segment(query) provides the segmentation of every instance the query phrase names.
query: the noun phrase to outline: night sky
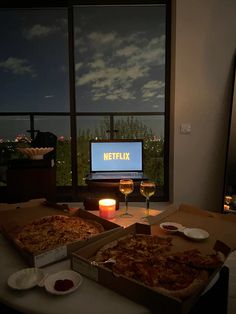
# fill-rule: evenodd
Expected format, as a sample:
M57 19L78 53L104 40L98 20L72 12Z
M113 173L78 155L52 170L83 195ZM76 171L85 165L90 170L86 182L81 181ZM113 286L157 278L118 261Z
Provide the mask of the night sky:
M165 62L165 8L161 6L123 6L113 7L109 6L89 7L76 7L74 16L75 30L75 59L76 81L76 104L78 112L143 112L164 112ZM0 68L0 111L5 112L23 111L30 112L64 112L69 111L68 45L66 11L62 9L36 10L0 10L1 33ZM6 132L6 124L4 124L4 130L0 128L1 133Z

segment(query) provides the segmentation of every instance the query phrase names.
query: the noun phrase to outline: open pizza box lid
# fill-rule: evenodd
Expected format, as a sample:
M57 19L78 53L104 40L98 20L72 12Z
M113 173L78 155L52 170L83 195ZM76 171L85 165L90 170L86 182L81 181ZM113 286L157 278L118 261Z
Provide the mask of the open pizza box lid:
M69 257L73 251L110 233L122 228L120 226L110 221L108 221L89 212L80 208L70 208L66 205L62 205L48 202L44 199L37 199L25 203L13 204L2 204L0 212L0 228L2 233L19 251L26 259L30 266L41 267ZM77 241L42 253L43 254L34 255L27 252L18 247L14 240L15 236L24 225L36 219L47 216L51 216L52 215L79 216L84 219L92 220L98 222L103 225L105 231L99 234L82 241Z
M218 241L222 242L226 246L228 247L228 254L232 251L236 250L236 215L230 215L218 213L201 209L191 205L185 204L181 204L178 209L173 207L164 211L159 214L155 216L149 216L149 222L152 227L153 233L158 234L167 234L160 228L160 224L164 222L172 222L180 224L188 228L197 228L202 229L207 232L209 236L206 240L198 242L187 238L176 235L176 241L181 242L181 245L187 247L191 246L207 252L213 248ZM227 249L224 253L227 255Z
M100 248L109 243L120 238L130 234L158 234L155 225L146 225L137 223L118 231L83 247L73 252L71 256L71 265L72 269L105 286L136 302L141 304L149 308L155 312L158 308L158 312L172 314L184 314L188 313L199 298L208 288L212 280L216 275L217 270L210 275L205 287L204 287L196 293L184 300L177 299L158 292L151 288L146 286L141 283L124 276L115 275L107 268L92 264L93 259ZM173 237L173 246L176 251L192 248L192 244L201 249L201 244L188 241L186 239L177 237ZM229 251L229 247L220 242L222 244L223 250L226 250L226 255ZM213 252L213 246L209 245L206 251Z

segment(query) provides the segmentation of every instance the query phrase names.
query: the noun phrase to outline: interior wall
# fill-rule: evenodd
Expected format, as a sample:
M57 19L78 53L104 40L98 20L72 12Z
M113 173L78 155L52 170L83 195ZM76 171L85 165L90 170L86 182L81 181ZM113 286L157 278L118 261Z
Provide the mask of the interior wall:
M174 4L176 21L174 27L175 38L174 75L174 89L172 97L172 112L174 116L172 157L173 163L173 203L177 205L184 203L195 205L210 210L221 210L226 149L230 102L230 95L233 76L233 62L236 49L236 0L177 0ZM191 125L190 133L181 133L181 124Z

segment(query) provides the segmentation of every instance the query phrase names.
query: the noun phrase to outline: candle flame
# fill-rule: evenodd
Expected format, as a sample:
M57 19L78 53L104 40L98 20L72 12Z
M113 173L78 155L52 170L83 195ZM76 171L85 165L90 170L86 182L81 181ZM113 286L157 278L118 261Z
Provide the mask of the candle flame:
M99 201L99 205L103 205L108 206L115 205L116 204L116 200L112 199L102 199L100 200Z

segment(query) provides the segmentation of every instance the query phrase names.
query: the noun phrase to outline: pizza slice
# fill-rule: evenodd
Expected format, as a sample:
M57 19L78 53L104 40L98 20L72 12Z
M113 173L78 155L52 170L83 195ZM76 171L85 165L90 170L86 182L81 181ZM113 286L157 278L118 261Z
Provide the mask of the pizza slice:
M172 254L169 255L168 258L178 263L185 264L191 266L195 268L210 270L213 270L218 268L224 263L225 257L221 252L217 252L213 254L205 254L201 253L198 249L191 249L193 250L188 250L182 251Z

